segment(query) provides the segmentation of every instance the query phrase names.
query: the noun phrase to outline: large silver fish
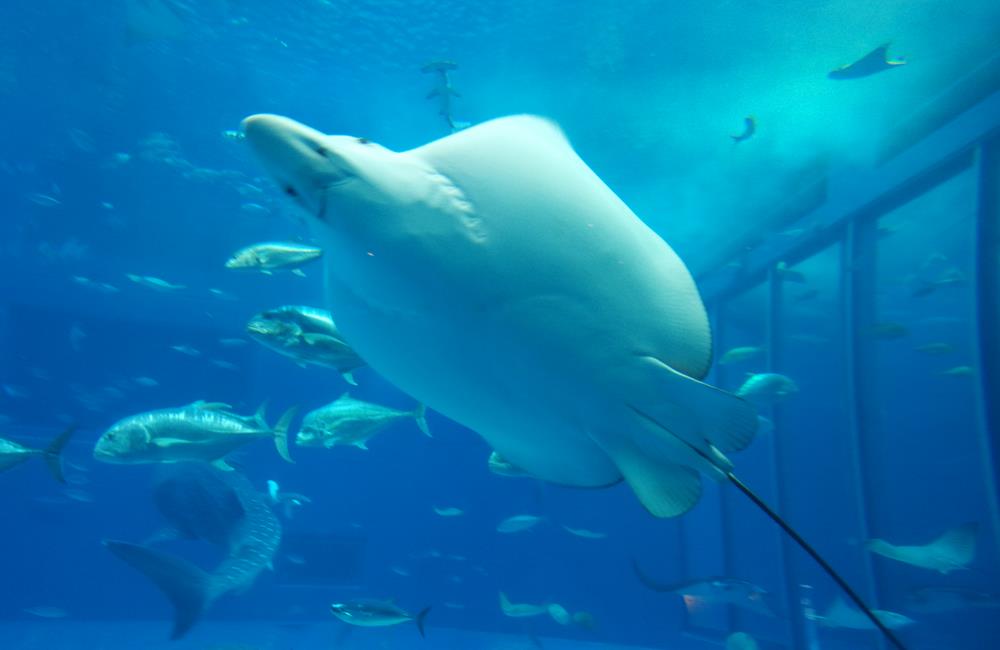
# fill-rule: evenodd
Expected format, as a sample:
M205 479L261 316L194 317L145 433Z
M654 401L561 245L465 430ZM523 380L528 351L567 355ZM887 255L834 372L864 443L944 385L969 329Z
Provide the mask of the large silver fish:
M322 250L316 247L292 242L260 242L239 250L226 262L225 268L236 270L241 269L257 271L267 274L277 270L287 270L304 276L299 267L322 256Z
M340 372L348 383L356 385L352 371L366 364L347 343L327 311L304 306L288 305L262 312L253 317L246 326L247 332L254 340L303 366L311 364L333 368Z
M157 503L168 522L186 537L200 539L222 546L227 555L210 573L181 558L143 545L105 539L104 545L114 554L154 582L170 600L174 607L174 623L171 639L177 639L185 635L212 603L227 593L242 593L252 586L261 572L270 566L281 541L282 529L265 496L254 489L247 478L237 472L221 472L208 466L187 464L170 483L161 483L157 489Z
M353 398L349 394L345 393L332 403L308 413L303 419L302 425L296 437L296 445L330 448L336 445L351 445L367 451L367 441L390 425L401 420L413 419L424 435L431 436L425 418L425 407L419 404L414 411L403 411Z
M425 636L424 620L431 608L427 607L414 615L404 610L390 601L369 599L361 599L347 602L330 604L331 613L340 620L349 624L362 627L383 627L396 625L410 621L414 621L421 637Z
M95 459L103 462L121 464L170 463L184 461L207 461L224 470L232 469L225 463L225 456L237 448L254 440L262 438L272 438L279 454L288 462L292 462L288 451L287 440L288 427L297 409L293 407L284 413L272 429L266 422L264 405L252 416L242 416L231 412L226 404L199 401L186 406L150 411L127 417L114 424L97 441L93 454Z

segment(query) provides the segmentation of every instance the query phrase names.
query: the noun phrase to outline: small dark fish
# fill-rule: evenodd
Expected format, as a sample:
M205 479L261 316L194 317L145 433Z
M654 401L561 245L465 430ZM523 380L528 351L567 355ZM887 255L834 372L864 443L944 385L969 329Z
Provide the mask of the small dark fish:
M912 611L928 613L938 613L962 609L979 608L1000 608L1000 594L979 591L962 587L924 587L909 591L907 598L907 607Z
M744 118L744 130L739 134L730 136L734 143L739 143L748 140L755 135L756 127L756 119L752 116L748 116Z
M868 331L872 337L881 340L893 340L905 337L910 334L908 328L901 324L893 322L878 323L870 327Z
M889 60L887 55L888 43L876 48L857 61L838 68L828 73L830 79L839 80L861 78L901 66L906 63L904 59Z

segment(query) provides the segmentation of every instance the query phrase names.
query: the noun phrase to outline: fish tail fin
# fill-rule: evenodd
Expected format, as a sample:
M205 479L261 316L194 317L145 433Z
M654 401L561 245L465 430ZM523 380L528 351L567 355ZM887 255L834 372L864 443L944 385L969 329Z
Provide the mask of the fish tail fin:
M293 464L294 462L290 455L288 445L288 431L291 423L298 410L298 406L293 406L284 413L276 424L273 430L274 440L276 448L280 456L286 461Z
M66 482L63 475L61 457L63 449L75 431L77 425L73 424L68 427L51 442L42 452L44 460L52 476L60 483L65 484Z
M979 526L978 522L969 522L946 532L933 542L932 546L951 556L960 564L967 564L974 559L976 547L976 540Z
M414 619L419 633L422 638L425 638L425 629L424 625L425 619L431 608L430 606L426 607L417 614Z
M424 404L420 403L416 408L413 413L416 423L421 432L423 433L428 437L433 437L430 433L426 419L426 408Z
M174 608L174 624L171 636L172 641L181 638L195 625L212 599L210 592L210 576L201 569L181 558L136 544L110 540L104 540L103 544L116 556L150 579L170 600Z
M728 471L727 476L730 483L745 495L801 547L834 581L841 589L876 627L890 644L898 650L905 650L905 646L865 602L843 577L789 524L745 484L732 473Z

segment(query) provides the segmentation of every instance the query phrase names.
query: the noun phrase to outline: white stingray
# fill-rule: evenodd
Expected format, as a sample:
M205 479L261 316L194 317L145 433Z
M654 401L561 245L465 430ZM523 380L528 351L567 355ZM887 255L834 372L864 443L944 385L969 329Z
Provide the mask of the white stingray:
M966 569L975 557L976 539L978 532L978 523L972 522L947 531L931 542L921 545L896 545L881 539L872 539L867 542L866 547L869 551L900 562L946 574L952 571Z
M540 479L570 486L604 486L625 479L651 514L663 517L681 515L697 502L701 493L700 471L722 480L732 465L724 454L749 445L757 425L756 413L743 400L701 382L711 363L710 330L705 310L690 274L673 250L620 200L574 152L557 126L527 115L494 120L405 152L395 152L360 138L326 135L284 117L257 114L244 121L247 139L282 187L312 214L325 251L328 302L347 341L375 370L419 401L480 433L502 457Z

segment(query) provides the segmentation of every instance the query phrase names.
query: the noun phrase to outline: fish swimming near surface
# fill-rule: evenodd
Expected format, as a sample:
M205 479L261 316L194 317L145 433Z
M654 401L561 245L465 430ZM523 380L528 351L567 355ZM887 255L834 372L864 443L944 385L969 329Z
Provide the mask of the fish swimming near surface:
M742 132L738 134L730 136L734 143L739 143L748 140L753 137L756 131L756 119L752 116L748 116L744 118L744 128Z
M643 572L637 561L633 557L632 562L633 572L642 584L653 591L678 594L683 598L685 605L691 612L707 605L728 604L766 616L777 616L770 592L750 582L728 577L713 577L677 583L659 583Z
M285 412L273 428L265 422L265 404L252 416L242 416L231 412L227 404L198 401L186 406L150 411L126 417L111 426L97 441L93 454L95 459L106 463L121 464L170 463L185 461L203 461L212 463L220 469L231 470L225 459L226 455L245 444L260 438L272 438L280 457L292 463L287 444L287 430L298 408L294 407Z
M966 569L975 557L978 523L971 522L948 531L933 541L923 545L909 546L895 545L881 539L874 539L867 542L866 547L870 552L904 563L946 574L952 571Z
M440 60L427 63L422 68L422 73L437 73L437 83L425 98L429 100L437 98L439 103L439 115L444 117L453 132L468 127L468 123L459 123L454 119L452 107L452 98L462 97L451 83L450 73L459 67L454 61Z
M992 593L961 587L932 586L914 589L907 593L907 609L917 612L930 613L939 613L957 610L980 608L985 608L989 609L1000 608L1000 593Z
M425 636L424 620L432 607L426 607L414 615L409 613L388 600L378 600L365 599L339 603L330 604L332 614L341 621L353 625L363 627L385 627L413 621L416 625L421 638Z
M323 252L317 247L290 242L261 242L239 250L224 264L227 269L239 270L241 269L257 271L267 274L277 270L288 270L299 275L305 275L299 267L321 257Z
M62 451L76 429L75 425L69 427L50 442L48 446L43 449L30 448L0 437L0 472L6 471L32 458L41 458L45 463L51 475L60 483L66 483L63 473L61 459Z
M242 122L247 141L283 191L305 210L324 254L327 298L351 347L386 379L421 402L477 432L504 458L536 478L566 486L603 487L625 480L651 515L670 518L687 512L701 499L701 473L734 485L788 533L791 528L735 475L728 454L746 448L754 437L758 414L747 401L702 382L711 367L712 348L709 319L690 272L669 245L635 215L575 153L558 126L534 116L506 117L479 124L409 151L395 152L365 138L327 135L283 116L254 114ZM860 607L865 605L845 582L833 576ZM793 538L816 558L816 552L798 536Z
M823 615L813 614L808 618L818 621L821 626L832 628L841 628L865 630L875 629L873 622L860 611L851 607L841 598L837 596ZM914 624L916 621L902 614L885 610L872 610L881 623L892 629L896 629Z
M247 478L236 472L222 472L204 464L177 465L177 473L157 485L155 495L158 507L170 525L190 539L200 539L225 548L226 556L210 573L184 559L147 546L106 539L103 544L115 555L150 579L167 597L174 607L174 622L171 638L178 639L185 635L216 600L228 593L241 593L249 589L264 570L271 567L282 537L282 529L265 496L254 489Z
M905 65L906 61L900 58L891 61L888 57L888 50L889 44L882 44L855 62L837 68L828 73L829 79L841 80L861 78Z
M412 411L403 411L353 398L346 392L332 403L308 413L303 419L302 425L296 437L296 445L329 448L338 445L351 445L363 450L368 450L367 441L387 427L402 420L414 419L420 431L430 438L431 436L425 417L425 408L422 404Z
M305 306L288 305L258 313L247 323L246 330L251 338L278 353L291 359L303 367L310 364L333 368L339 372L349 384L357 385L351 372L365 365L365 361L352 349L338 329L329 312Z

